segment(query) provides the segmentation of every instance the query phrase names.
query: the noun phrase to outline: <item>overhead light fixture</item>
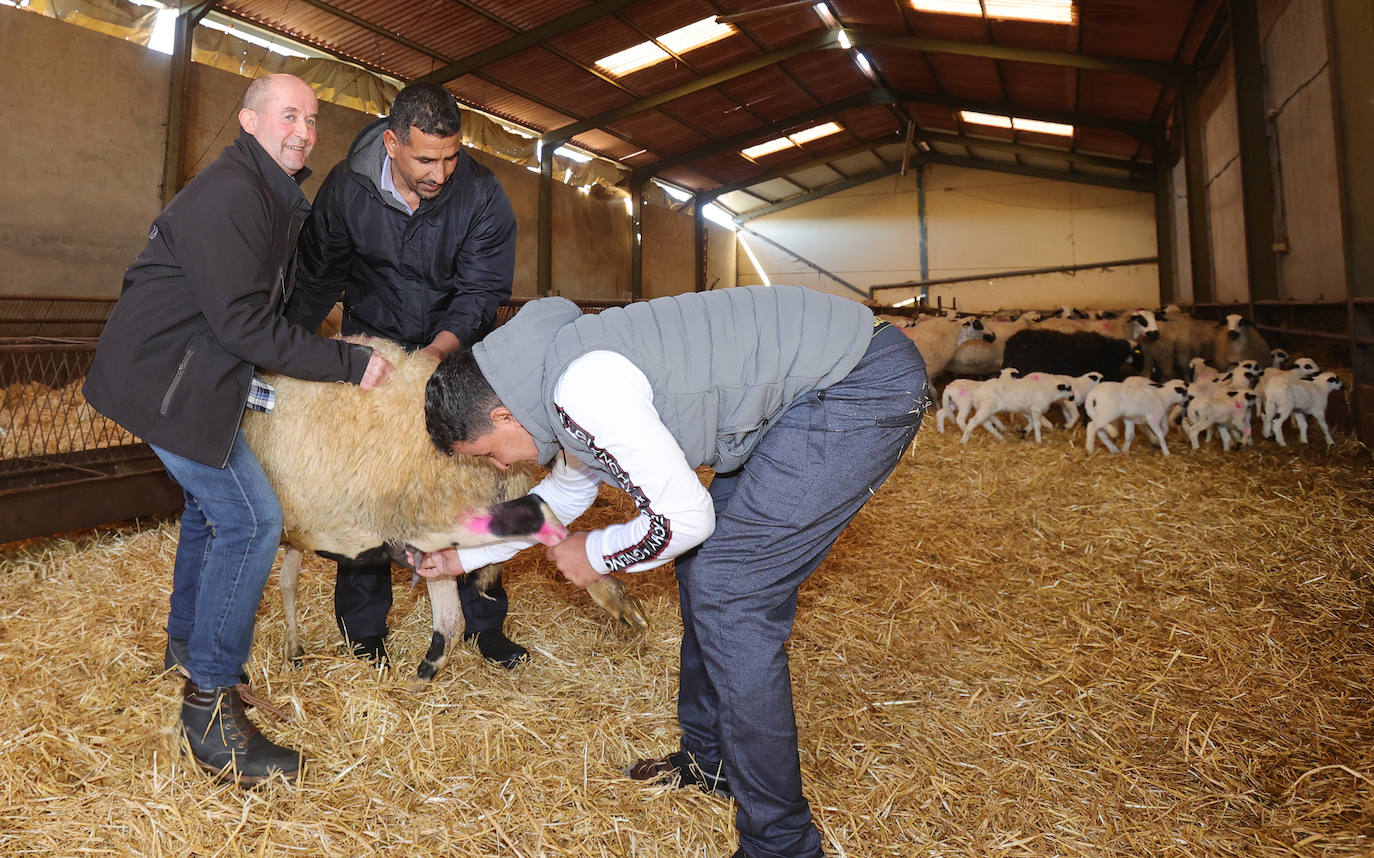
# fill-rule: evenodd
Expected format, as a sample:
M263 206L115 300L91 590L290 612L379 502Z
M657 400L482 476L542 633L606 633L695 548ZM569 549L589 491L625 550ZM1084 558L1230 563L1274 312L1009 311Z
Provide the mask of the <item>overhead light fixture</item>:
M856 51L853 55L854 62L867 79L876 84L878 83L875 71L867 58L862 52Z
M847 50L853 46L845 30L841 29L838 32L838 41L842 49Z
M928 0L911 0L912 7L918 11L981 17L985 10L989 18L1008 20L1019 20L1063 24L1072 24L1076 22L1076 10L1073 0L982 0Z
M669 58L669 52L680 54L725 38L733 33L734 29L727 24L717 23L714 16L698 21L605 57L596 61L595 65L611 75L622 76L650 66Z
M962 110L958 113L962 121L972 124L1010 129L1019 131L1071 137L1075 134L1073 125Z
M827 4L822 2L814 4L813 9L827 29L836 29L839 25L837 20L829 8Z

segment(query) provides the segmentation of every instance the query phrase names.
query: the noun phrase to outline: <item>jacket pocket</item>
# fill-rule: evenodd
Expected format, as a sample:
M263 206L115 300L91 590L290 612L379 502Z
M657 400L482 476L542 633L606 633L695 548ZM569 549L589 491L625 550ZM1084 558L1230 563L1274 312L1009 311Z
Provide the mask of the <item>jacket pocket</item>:
M191 359L195 353L195 348L191 346L185 351L167 388L162 399L159 411L161 416L166 417L173 397L180 384Z

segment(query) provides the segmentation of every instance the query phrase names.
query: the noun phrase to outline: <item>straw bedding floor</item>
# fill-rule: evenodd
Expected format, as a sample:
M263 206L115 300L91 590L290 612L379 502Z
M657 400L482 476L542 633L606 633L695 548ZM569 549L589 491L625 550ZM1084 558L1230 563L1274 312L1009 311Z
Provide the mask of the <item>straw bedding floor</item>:
M803 767L828 853L839 856L1350 856L1374 854L1374 651L1370 455L1360 447L1218 451L1083 456L1081 435L1052 434L1044 444L979 440L965 447L926 428L888 486L867 506L802 594L792 654ZM732 805L698 792L637 785L619 773L634 755L673 747L677 620L671 567L632 578L656 625L644 638L617 629L532 552L507 567L511 635L534 650L534 663L508 674L461 648L436 682L416 689L410 678L428 640L428 602L398 575L391 646L399 667L381 676L343 656L331 618L331 569L312 557L302 583L307 663L295 671L282 666L280 601L270 583L250 670L255 688L296 715L292 724L258 715L272 736L305 749L310 761L304 785L243 791L210 783L183 763L174 731L180 682L159 672L176 524L161 522L0 547L0 855L173 855L728 856L735 846ZM629 514L625 502L608 493L590 514L595 522Z

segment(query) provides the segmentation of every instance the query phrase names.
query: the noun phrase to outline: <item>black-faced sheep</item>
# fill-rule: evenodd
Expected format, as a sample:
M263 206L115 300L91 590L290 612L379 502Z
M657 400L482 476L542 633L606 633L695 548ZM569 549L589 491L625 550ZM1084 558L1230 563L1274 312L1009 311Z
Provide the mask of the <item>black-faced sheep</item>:
M1014 367L1024 372L1041 372L1077 376L1098 371L1106 380L1117 381L1142 369L1142 354L1138 346L1130 341L1087 331L1066 332L1036 328L1017 332L1008 340L1003 358L1004 365Z
M900 329L914 342L925 364L928 379L934 380L945 368L957 348L971 340L980 339L991 344L996 339L995 335L986 329L980 320L973 318L958 321L942 318L927 318L910 327Z
M276 389L276 405L272 413L245 412L243 431L277 493L283 511L287 549L279 577L287 622L286 657L293 660L301 655L295 612L296 582L304 549L352 557L384 544L393 547L393 558L402 562L401 546L428 552L456 545L478 545L495 539L472 530L470 512L490 504L519 498L535 481L535 471L528 466L499 471L482 459L443 455L431 444L424 422L425 385L434 368L434 361L381 340L362 340L381 352L396 367L385 385L367 392L352 385L311 383L276 375L267 376ZM462 633L462 618L455 580L439 578L427 581L435 625L431 646L419 669L420 679L432 678L445 663L448 644ZM629 626L647 628L642 609L619 580L607 576L587 590L600 605ZM500 565L475 570L483 589L499 581ZM524 536L496 526L496 536ZM540 541L557 539L557 533L545 533Z

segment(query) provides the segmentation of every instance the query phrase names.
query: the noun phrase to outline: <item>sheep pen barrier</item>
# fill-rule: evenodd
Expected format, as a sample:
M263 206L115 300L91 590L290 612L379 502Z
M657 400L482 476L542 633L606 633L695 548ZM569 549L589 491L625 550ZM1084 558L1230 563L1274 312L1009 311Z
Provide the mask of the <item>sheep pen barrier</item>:
M1342 435L1338 447L1208 449L1164 458L1146 443L1124 455L1084 457L1081 433L1050 432L1042 444L936 434L929 420L900 466L802 590L791 654L803 774L829 856L1364 856L1374 851L1374 578L1369 451ZM533 662L509 673L460 648L437 681L417 691L408 672L429 642L429 607L398 571L389 673L345 657L332 617L332 565L312 555L300 580L305 666L292 670L281 664L282 612L273 580L263 601L249 674L255 688L295 716L291 723L256 714L270 735L307 753L303 785L244 791L211 783L183 759L176 734L180 681L160 669L176 522L164 519L0 546L0 854L222 855L721 856L734 851L733 804L699 792L636 784L620 773L634 757L674 748L678 622L672 566L628 577L654 624L646 638L621 631L553 574L538 550L507 564L511 637L531 648ZM622 520L633 512L625 497L607 489L581 525Z

